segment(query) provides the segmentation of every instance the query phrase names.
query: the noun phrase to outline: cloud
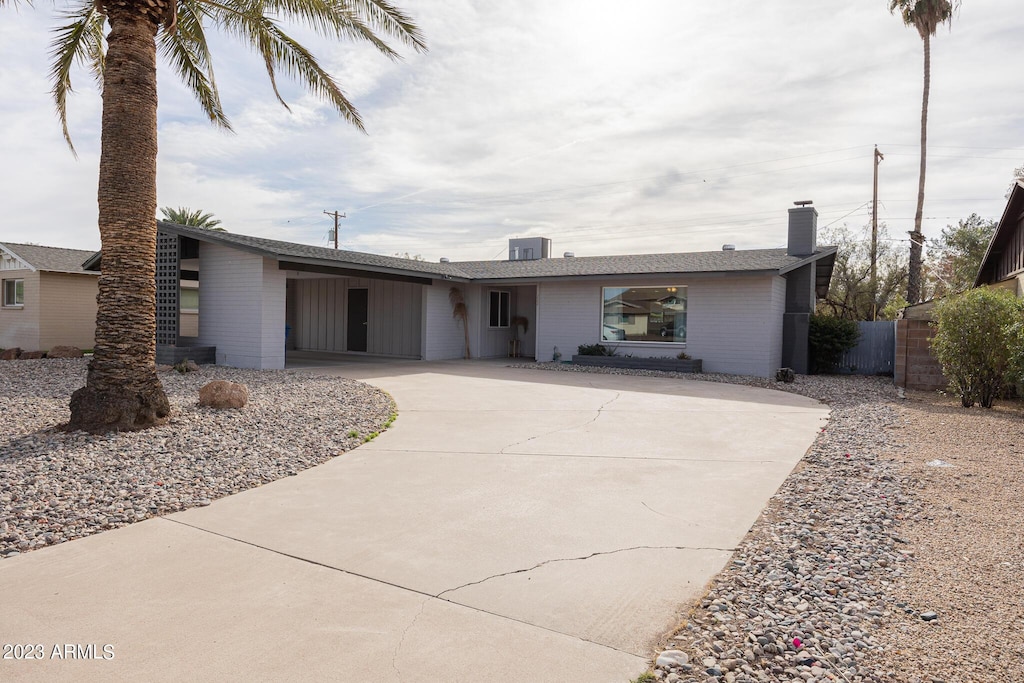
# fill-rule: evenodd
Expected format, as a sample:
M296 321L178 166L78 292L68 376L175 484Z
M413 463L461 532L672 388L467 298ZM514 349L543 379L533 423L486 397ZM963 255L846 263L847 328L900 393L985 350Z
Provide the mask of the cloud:
M321 244L332 222L322 210L346 212L340 235L346 247L476 260L502 253L508 236L542 234L555 240L555 250L590 254L719 248L724 241L743 247L774 246L784 241L786 210L795 199L814 198L823 222L864 223L870 193L872 144L887 153L881 171L882 215L896 234L912 225L921 84L921 40L880 5L782 2L704 5L653 0L629 11L606 0L504 3L422 0L409 8L424 29L431 51L391 62L366 45L330 43L296 32L338 77L366 120L368 134L360 133L293 83L280 82L291 112L276 103L258 59L229 38L213 38L218 82L235 134L212 129L189 94L165 68L160 71L159 202L211 210L233 231ZM1024 22L1011 0L974 0L934 41L926 236L972 211L998 217L1008 176L1023 161L1024 93L1013 87L1018 38ZM0 117L1 181L9 196L2 238L87 247L96 241L95 201L100 99L82 73L71 109L79 162L65 152L46 92L46 28L54 23L45 8L10 12L0 26L0 87L7 96Z

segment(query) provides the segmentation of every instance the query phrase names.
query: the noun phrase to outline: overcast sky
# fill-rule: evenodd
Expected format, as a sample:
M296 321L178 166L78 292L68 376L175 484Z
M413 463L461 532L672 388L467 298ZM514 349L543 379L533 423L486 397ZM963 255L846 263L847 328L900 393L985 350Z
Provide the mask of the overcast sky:
M342 248L458 260L504 258L509 236L541 236L552 238L555 252L574 251L578 255L713 250L728 242L743 248L776 247L785 243L786 211L795 200L813 199L820 213L819 226L845 223L860 231L870 220L873 144L886 155L880 169L880 215L897 239L912 227L916 199L923 46L916 32L888 13L886 0L843 3L812 0L724 3L641 0L627 4L602 0L397 0L422 27L431 50L394 64L367 47L309 41L361 111L369 134L360 133L295 86L283 89L292 112L276 104L259 61L244 48L224 38L214 44L218 83L235 134L214 130L172 72L160 65L158 204L212 211L230 231L324 246L333 221L321 212L340 210ZM1024 164L1024 90L1018 85L1024 17L1017 0L966 0L950 31L943 27L933 40L925 235L936 238L944 226L973 212L998 219L1013 169ZM0 186L3 198L1 240L98 249L96 194L101 100L87 72L77 72L69 108L77 161L65 147L49 94L47 50L57 18L45 2L4 10L0 26Z

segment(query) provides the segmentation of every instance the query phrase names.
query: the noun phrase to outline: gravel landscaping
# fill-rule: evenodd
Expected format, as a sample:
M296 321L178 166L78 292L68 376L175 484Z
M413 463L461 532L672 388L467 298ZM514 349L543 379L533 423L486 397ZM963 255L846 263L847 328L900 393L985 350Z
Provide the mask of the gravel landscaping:
M793 681L822 682L989 683L1024 680L1024 466L1024 406L1004 401L994 410L960 408L958 399L935 393L911 392L900 400L890 378L799 376L792 385L767 379L705 373L699 375L530 363L517 366L537 370L672 377L685 381L718 381L788 391L821 400L832 408L829 423L765 508L724 568L680 614L680 625L667 635L646 679L677 683ZM394 403L385 392L353 380L287 371L254 371L204 365L200 372L160 374L174 411L169 423L147 431L97 436L54 429L68 419L68 396L85 381L86 360L25 360L0 364L0 559L198 505L296 473L350 450L385 427L394 416ZM217 378L246 384L251 401L244 409L219 411L197 406L198 388Z
M1021 539L1024 432L1020 405L1007 403L993 411L960 409L957 398L911 391L906 400L898 399L891 378L801 376L791 385L765 379L711 374L693 375L538 364L537 369L676 377L683 380L720 381L789 391L821 400L831 407L830 422L772 499L724 569L713 579L657 655L649 678L675 683L790 681L900 681L914 683L1002 682L1024 680L1024 552Z
M69 419L68 404L71 392L85 384L86 359L12 361L0 363L0 554L0 559L159 515L205 505L218 498L298 473L350 450L386 427L394 415L394 401L383 391L353 380L286 371L261 371L205 366L192 373L164 372L160 376L173 408L172 417L165 425L148 430L97 436L54 429ZM198 388L217 378L247 385L250 403L241 410L218 410L198 406Z

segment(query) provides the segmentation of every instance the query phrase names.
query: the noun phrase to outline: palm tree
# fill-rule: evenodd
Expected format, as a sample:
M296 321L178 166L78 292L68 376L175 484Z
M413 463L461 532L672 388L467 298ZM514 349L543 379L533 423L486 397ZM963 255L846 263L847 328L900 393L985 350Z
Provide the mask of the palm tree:
M155 289L157 112L157 51L192 91L213 124L230 128L220 101L204 32L211 26L221 29L255 50L262 59L278 100L285 104L275 84L279 71L301 81L313 93L328 102L346 120L362 130L362 120L333 77L324 70L310 52L282 29L279 19L292 20L326 38L365 40L392 60L399 55L380 35L395 39L419 52L427 48L418 28L403 11L382 0L72 0L52 44L53 96L68 145L66 98L71 89L70 70L75 63L85 63L101 84L103 100L98 198L102 259L94 351L85 386L72 394L70 429L81 429L96 433L144 428L161 422L171 409L155 370ZM19 1L0 0L1 6Z
M166 220L176 224L202 228L215 231L226 231L223 227L218 227L222 222L214 217L212 213L205 213L201 210L192 210L186 207L180 207L176 209L169 207L161 207L160 210Z
M928 104L930 88L930 37L934 35L941 24L952 20L953 15L960 5L960 0L889 0L891 13L898 14L907 26L915 27L923 41L924 55L924 74L923 97L921 115L921 131L919 185L914 229L911 233L909 272L907 301L912 304L920 301L922 278L922 249L924 237L921 231L923 212L926 166L927 122Z

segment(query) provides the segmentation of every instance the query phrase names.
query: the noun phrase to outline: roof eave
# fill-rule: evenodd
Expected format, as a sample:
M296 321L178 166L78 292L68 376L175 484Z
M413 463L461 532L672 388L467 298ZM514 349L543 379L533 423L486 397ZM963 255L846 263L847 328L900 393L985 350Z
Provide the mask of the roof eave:
M995 245L1009 239L1003 236L1008 231L1016 230L1016 226L1010 227L1010 217L1021 212L1021 203L1024 199L1024 180L1018 179L1012 189L1006 206L995 231L987 247L974 282L974 287L978 287L984 284L983 277L989 265L989 260L993 257Z
M815 253L800 260L782 267L778 271L779 275L784 275L792 271L811 263L815 262L831 255L837 254L838 246L826 246L820 248Z
M268 257L277 260L282 264L282 268L286 270L285 264L289 263L304 264L323 268L350 271L357 271L371 275L375 273L392 275L420 280L442 280L456 282L469 282L470 278L450 273L436 273L414 270L391 268L384 266L337 261L307 257L299 257L287 255L276 255L267 254Z
M85 261L82 264L82 269L86 271L101 271L102 251L97 251Z
M216 231L205 231L200 232L196 229L158 220L158 229L180 236L188 237L201 241L209 242L259 255L279 261L301 263L329 268L352 270L369 273L383 273L423 279L438 279L465 282L470 278L458 274L408 269L402 269L376 265L292 255L265 248L239 243L231 239L223 237Z
M0 243L0 249L12 256L16 258L27 266L30 271L36 272L38 269L34 266L26 259L19 255L4 244Z
M778 274L778 268L767 268L694 271L685 271L671 270L655 272L636 272L548 275L529 275L509 277L479 277L471 278L471 282L485 284L527 284L538 281L554 281L587 280L618 278L635 278L654 279L679 276L692 277L720 277L734 275Z

